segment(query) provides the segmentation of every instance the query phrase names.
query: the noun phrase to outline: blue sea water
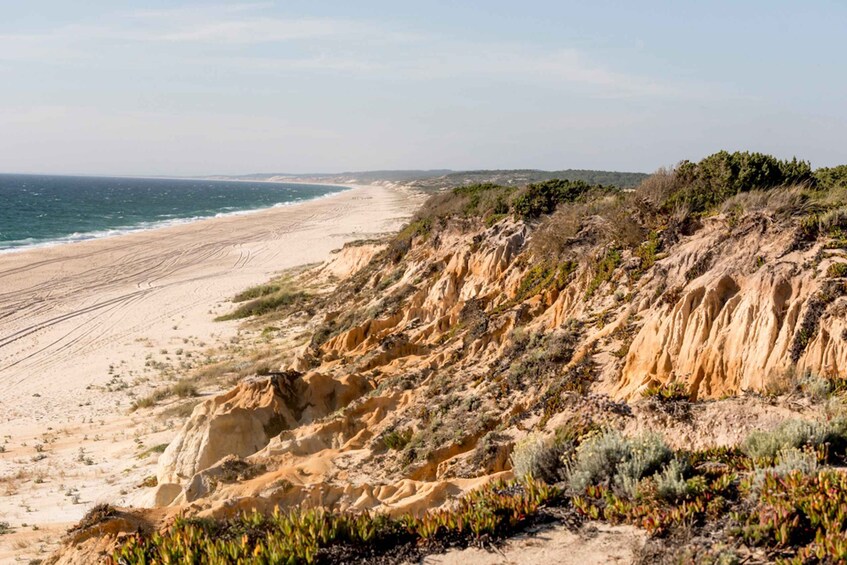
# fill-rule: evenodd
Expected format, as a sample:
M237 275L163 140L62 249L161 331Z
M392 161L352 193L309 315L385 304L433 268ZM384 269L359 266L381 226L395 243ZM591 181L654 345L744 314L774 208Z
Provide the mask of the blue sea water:
M238 213L304 201L341 191L345 187L278 183L179 179L122 178L0 174L0 253L30 247L91 239L181 223L209 217Z

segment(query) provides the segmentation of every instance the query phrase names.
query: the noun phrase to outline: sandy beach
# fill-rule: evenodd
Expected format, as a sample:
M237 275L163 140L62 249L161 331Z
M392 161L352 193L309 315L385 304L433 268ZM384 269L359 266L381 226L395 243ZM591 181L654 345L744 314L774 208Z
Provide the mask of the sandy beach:
M130 411L133 397L157 387L156 366L177 367L193 354L238 335L238 322L214 322L214 317L229 310L234 293L265 281L286 268L322 260L346 242L397 229L421 199L402 190L377 186L357 186L348 191L305 203L122 236L0 255L0 522L8 522L13 531L0 537L0 562L12 562L44 557L67 527L95 503L132 504L139 482L154 472L157 447L169 442L179 421L152 421Z

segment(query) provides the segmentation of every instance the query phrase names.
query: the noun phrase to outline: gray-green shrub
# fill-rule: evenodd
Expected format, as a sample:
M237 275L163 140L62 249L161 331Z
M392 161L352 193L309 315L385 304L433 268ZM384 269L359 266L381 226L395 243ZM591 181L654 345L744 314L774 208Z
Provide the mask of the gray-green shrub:
M672 459L672 452L660 435L652 433L645 433L629 439L614 430L586 439L576 450L575 457L568 474L570 486L577 491L583 491L587 486L601 484L613 487L626 494L633 495L641 479L658 471Z
M782 477L794 472L799 472L806 475L816 473L818 469L818 462L816 453L808 449L799 449L795 447L782 448L776 455L776 464L772 466L758 468L753 475L753 492L757 494L760 490L766 474L770 474Z
M531 478L552 484L564 479L567 462L574 449L574 443L564 434L558 433L553 436L545 438L539 434L530 434L516 444L511 456L513 471L517 478Z
M841 419L829 422L820 422L795 419L783 421L775 429L768 431L754 431L744 440L741 446L742 451L753 459L774 459L780 451L789 448L800 448L806 446L815 447L828 443L843 443L845 439L845 421Z
M673 459L663 470L655 475L656 488L658 496L663 499L673 501L683 498L688 492L688 486L684 476L684 466L680 463L678 459Z

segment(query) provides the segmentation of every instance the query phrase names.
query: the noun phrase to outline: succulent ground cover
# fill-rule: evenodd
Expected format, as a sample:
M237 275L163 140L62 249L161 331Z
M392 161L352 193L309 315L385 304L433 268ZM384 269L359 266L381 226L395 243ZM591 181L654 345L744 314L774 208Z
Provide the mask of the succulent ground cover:
M663 562L742 563L757 548L770 560L787 563L835 563L847 558L847 474L831 466L844 460L845 424L797 422L766 432L757 432L739 447L673 452L655 433L626 438L618 432L584 425L572 430L560 430L552 439L527 441L515 448L522 476L510 482L495 481L462 497L452 507L393 518L380 514L335 512L320 508L297 508L265 515L254 511L226 520L182 518L162 533L138 533L126 538L112 556L113 563L352 563L401 563L455 547L491 547L537 523L560 522L576 528L584 519L637 526L650 534ZM708 547L697 547L703 537L709 538ZM543 471L548 482L534 477ZM558 463L558 473L549 472Z

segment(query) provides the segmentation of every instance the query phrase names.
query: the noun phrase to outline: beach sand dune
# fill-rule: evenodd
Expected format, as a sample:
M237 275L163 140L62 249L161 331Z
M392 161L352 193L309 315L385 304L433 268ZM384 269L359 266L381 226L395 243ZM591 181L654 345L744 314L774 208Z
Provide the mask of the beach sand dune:
M128 503L130 492L155 464L155 457L138 459L140 449L169 440L172 430L155 426L130 413L131 396L114 392L146 378L152 361L174 357L174 348L187 351L230 340L237 332L237 322L213 322L213 318L231 308L230 297L249 286L262 283L283 269L322 260L346 242L398 229L421 199L400 189L377 186L359 187L327 197L294 205L116 237L0 255L0 446L0 522L9 522L16 531L0 537L0 560L22 555L37 556L50 548L52 537L96 502Z

